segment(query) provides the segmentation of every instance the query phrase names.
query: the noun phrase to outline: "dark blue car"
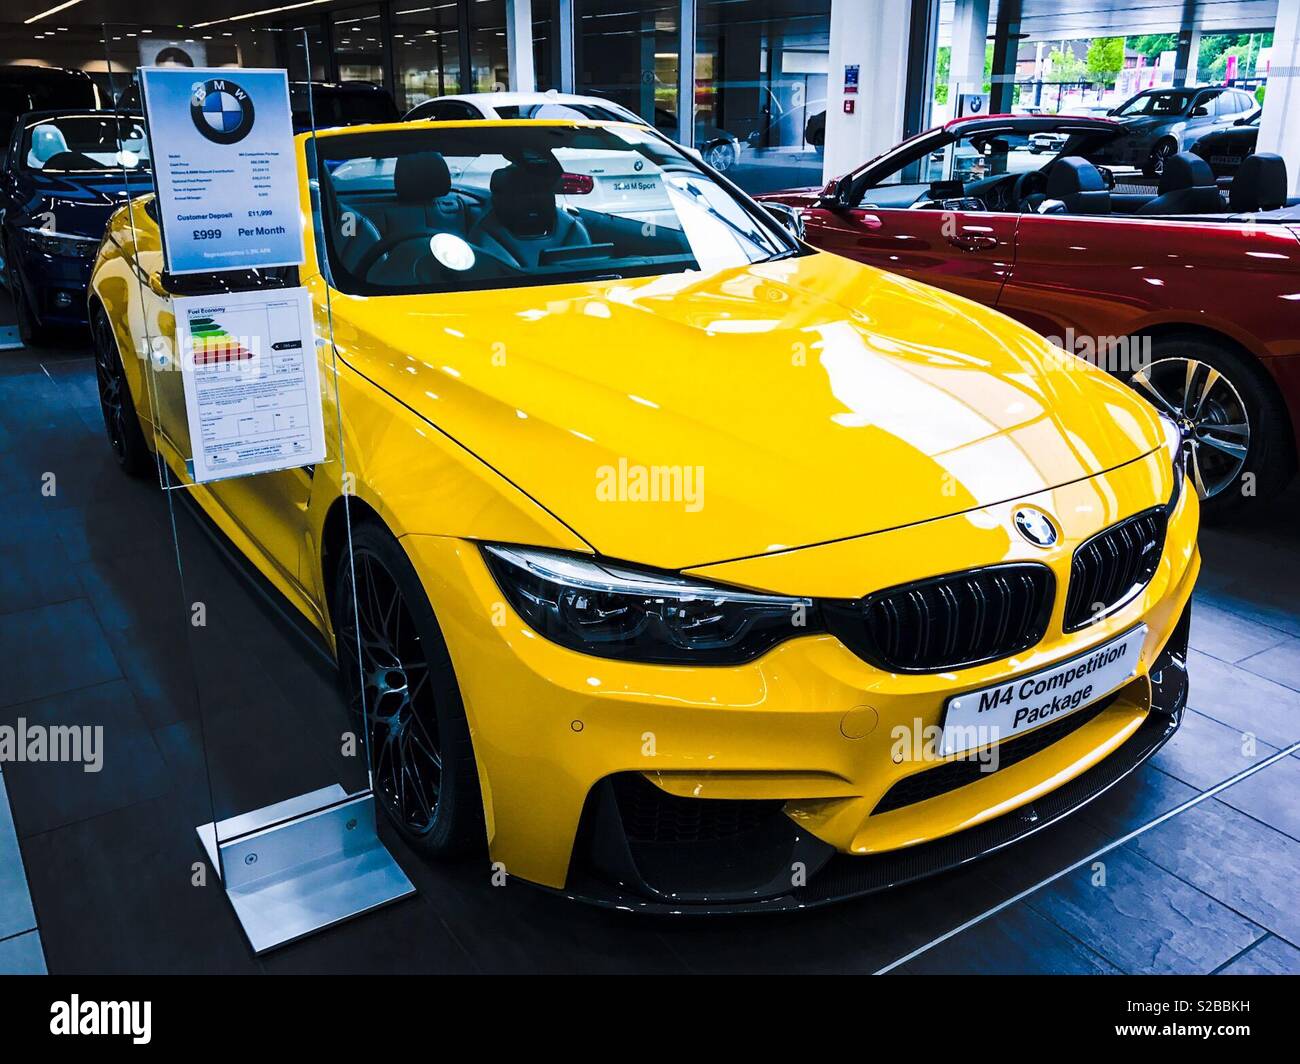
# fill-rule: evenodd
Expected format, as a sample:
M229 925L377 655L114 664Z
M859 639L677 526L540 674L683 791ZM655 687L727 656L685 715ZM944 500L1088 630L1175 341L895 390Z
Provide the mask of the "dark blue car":
M86 324L86 288L95 254L112 211L128 197L153 190L148 147L143 120L137 115L100 111L63 111L30 112L18 117L10 138L0 188L0 253L5 283L14 301L21 335L25 343L46 343L55 329Z

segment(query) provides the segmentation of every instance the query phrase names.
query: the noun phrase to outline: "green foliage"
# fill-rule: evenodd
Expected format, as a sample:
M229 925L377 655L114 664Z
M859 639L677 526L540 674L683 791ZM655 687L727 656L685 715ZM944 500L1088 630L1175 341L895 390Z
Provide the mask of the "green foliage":
M1093 38L1090 42L1086 59L1086 69L1094 81L1113 85L1119 73L1123 69L1125 42L1123 37L1107 37L1105 38Z
M1069 50L1053 49L1049 56L1049 67L1046 80L1052 83L1069 83L1087 80L1087 65L1076 57L1073 52Z
M1175 49L1177 45L1177 35L1172 33L1163 34L1149 34L1128 38L1126 42L1129 49L1150 59L1158 57L1161 53Z
M1206 34L1202 36L1197 67L1200 81L1221 81L1226 78L1228 57L1236 55L1238 76L1248 77L1256 74L1259 53L1262 48L1272 47L1273 33Z

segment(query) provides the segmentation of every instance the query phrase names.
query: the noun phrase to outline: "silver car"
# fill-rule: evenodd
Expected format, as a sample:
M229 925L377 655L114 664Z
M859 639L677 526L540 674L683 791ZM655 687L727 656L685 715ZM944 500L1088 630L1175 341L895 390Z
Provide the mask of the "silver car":
M1117 139L1109 148L1104 162L1112 165L1140 167L1149 177L1162 173L1165 160L1175 154L1188 150L1204 135L1230 126L1257 107L1253 94L1240 89L1222 86L1178 89L1151 89L1138 93L1109 114L1126 127L1127 135Z

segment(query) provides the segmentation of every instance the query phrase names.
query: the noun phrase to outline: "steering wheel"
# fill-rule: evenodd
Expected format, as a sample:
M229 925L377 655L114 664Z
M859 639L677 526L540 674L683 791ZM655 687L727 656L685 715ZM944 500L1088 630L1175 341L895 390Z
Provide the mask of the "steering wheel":
M406 243L421 241L427 243L435 236L439 235L443 230L430 227L423 227L417 230L391 234L382 238L366 250L352 269L352 273L356 276L365 279L380 259ZM474 252L476 261L480 258L488 259L507 269L518 272L516 267L474 245L469 245Z
M382 237L365 251L352 269L354 275L365 278L381 258L407 242L422 241L427 242L440 231L429 227L425 227L419 230L400 233L395 233Z
M1026 171L1017 177L1012 187L1012 198L1017 208L1023 210L1026 200L1032 195L1045 195L1047 187L1047 175L1044 169Z

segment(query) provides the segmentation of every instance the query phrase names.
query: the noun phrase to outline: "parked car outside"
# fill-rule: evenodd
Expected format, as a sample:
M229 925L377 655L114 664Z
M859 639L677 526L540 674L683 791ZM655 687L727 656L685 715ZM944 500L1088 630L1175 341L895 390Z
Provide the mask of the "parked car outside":
M1255 96L1243 90L1222 86L1180 89L1150 89L1139 93L1111 111L1110 115L1123 125L1128 135L1113 142L1110 153L1103 161L1113 164L1139 166L1150 176L1157 176L1162 172L1165 159L1190 149L1200 137L1229 126L1256 107Z
M1192 149L1193 153L1204 159L1218 177L1230 177L1235 175L1246 158L1255 152L1258 138L1262 109L1257 109L1254 113L1239 119L1230 127L1206 135L1198 140Z

